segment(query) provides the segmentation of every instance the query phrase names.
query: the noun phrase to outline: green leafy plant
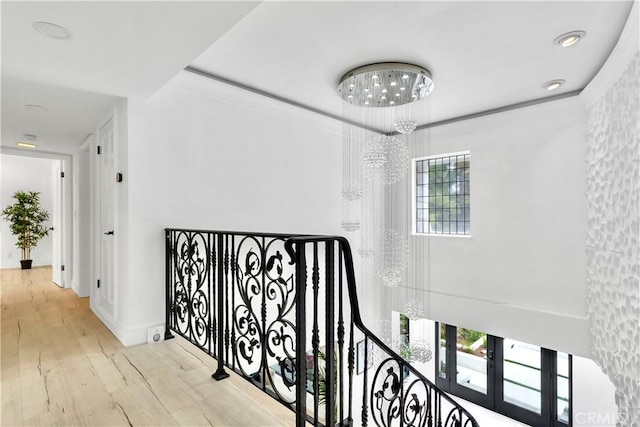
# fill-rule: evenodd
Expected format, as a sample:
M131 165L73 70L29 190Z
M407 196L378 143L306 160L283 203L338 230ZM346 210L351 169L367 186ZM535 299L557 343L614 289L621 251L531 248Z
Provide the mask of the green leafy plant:
M16 246L21 249L21 254L22 260L29 260L31 256L31 250L36 247L39 241L44 237L48 235L48 228L44 226L44 222L49 220L49 213L40 206L40 192L33 192L17 191L12 197L18 201L13 204L6 207L2 212L3 219L10 223L10 227L11 233L17 237Z
M319 381L318 386L318 402L321 404L326 404L327 392L326 358L326 354L320 350L318 353L319 359L323 362L318 368L318 377ZM337 384L338 380L338 359L337 354L338 353L334 352L334 359L333 380L332 378L333 384ZM334 390L334 418L337 418L337 408L338 410L337 393L338 391L336 387Z
M463 341L462 343L466 345L470 345L485 335L484 333L477 331L469 329L462 328L458 328L459 334Z

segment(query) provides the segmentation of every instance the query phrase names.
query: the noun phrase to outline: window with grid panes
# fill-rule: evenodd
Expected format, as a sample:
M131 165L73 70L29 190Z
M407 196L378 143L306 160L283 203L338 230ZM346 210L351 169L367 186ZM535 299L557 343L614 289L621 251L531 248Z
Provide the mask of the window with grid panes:
M415 160L416 193L415 206L415 232L427 234L460 235L470 235L470 152L465 152L428 157Z

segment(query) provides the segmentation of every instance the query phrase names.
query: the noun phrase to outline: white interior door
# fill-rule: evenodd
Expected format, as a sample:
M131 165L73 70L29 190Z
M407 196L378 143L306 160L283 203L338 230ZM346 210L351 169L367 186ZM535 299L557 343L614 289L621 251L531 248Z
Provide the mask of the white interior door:
M63 263L62 232L63 232L62 209L63 203L62 199L63 195L62 174L61 176L62 169L60 161L54 161L52 168L52 183L53 205L50 219L52 224L50 232L52 239L52 260L53 282L61 287L65 286L63 279L62 269Z
M100 188L100 194L98 202L99 230L99 258L98 265L99 283L96 295L98 299L97 305L102 313L113 320L115 295L114 288L114 257L115 223L114 219L115 205L115 178L114 155L114 133L113 118L106 123L98 130L98 144L100 148L99 162L100 168L99 182Z

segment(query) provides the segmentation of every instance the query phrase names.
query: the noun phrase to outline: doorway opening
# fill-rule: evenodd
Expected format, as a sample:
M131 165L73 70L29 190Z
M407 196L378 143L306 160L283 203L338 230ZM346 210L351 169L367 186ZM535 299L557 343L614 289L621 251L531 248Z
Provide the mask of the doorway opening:
M31 252L34 267L51 265L53 282L60 287L71 287L72 250L71 217L72 202L71 197L71 156L41 153L25 153L20 150L3 149L0 160L0 171L1 179L0 198L3 208L13 202L13 195L18 191L32 191L39 192L41 205L51 215L47 224L49 232ZM0 268L18 268L21 256L20 249L16 247L15 237L9 232L9 225L5 220L0 225L1 247Z

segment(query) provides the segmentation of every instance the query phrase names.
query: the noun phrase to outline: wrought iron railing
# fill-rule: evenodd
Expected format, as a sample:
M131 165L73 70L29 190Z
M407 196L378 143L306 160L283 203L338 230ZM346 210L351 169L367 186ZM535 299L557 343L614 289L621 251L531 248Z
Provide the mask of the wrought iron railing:
M341 237L311 236L166 229L167 282L166 339L173 338L172 332L185 338L218 361L218 369L212 376L219 380L229 375L224 368L233 370L297 413L295 425L302 427L308 422L317 425L356 425L436 427L477 427L477 423L472 416L366 328L360 317L351 250L348 241Z

